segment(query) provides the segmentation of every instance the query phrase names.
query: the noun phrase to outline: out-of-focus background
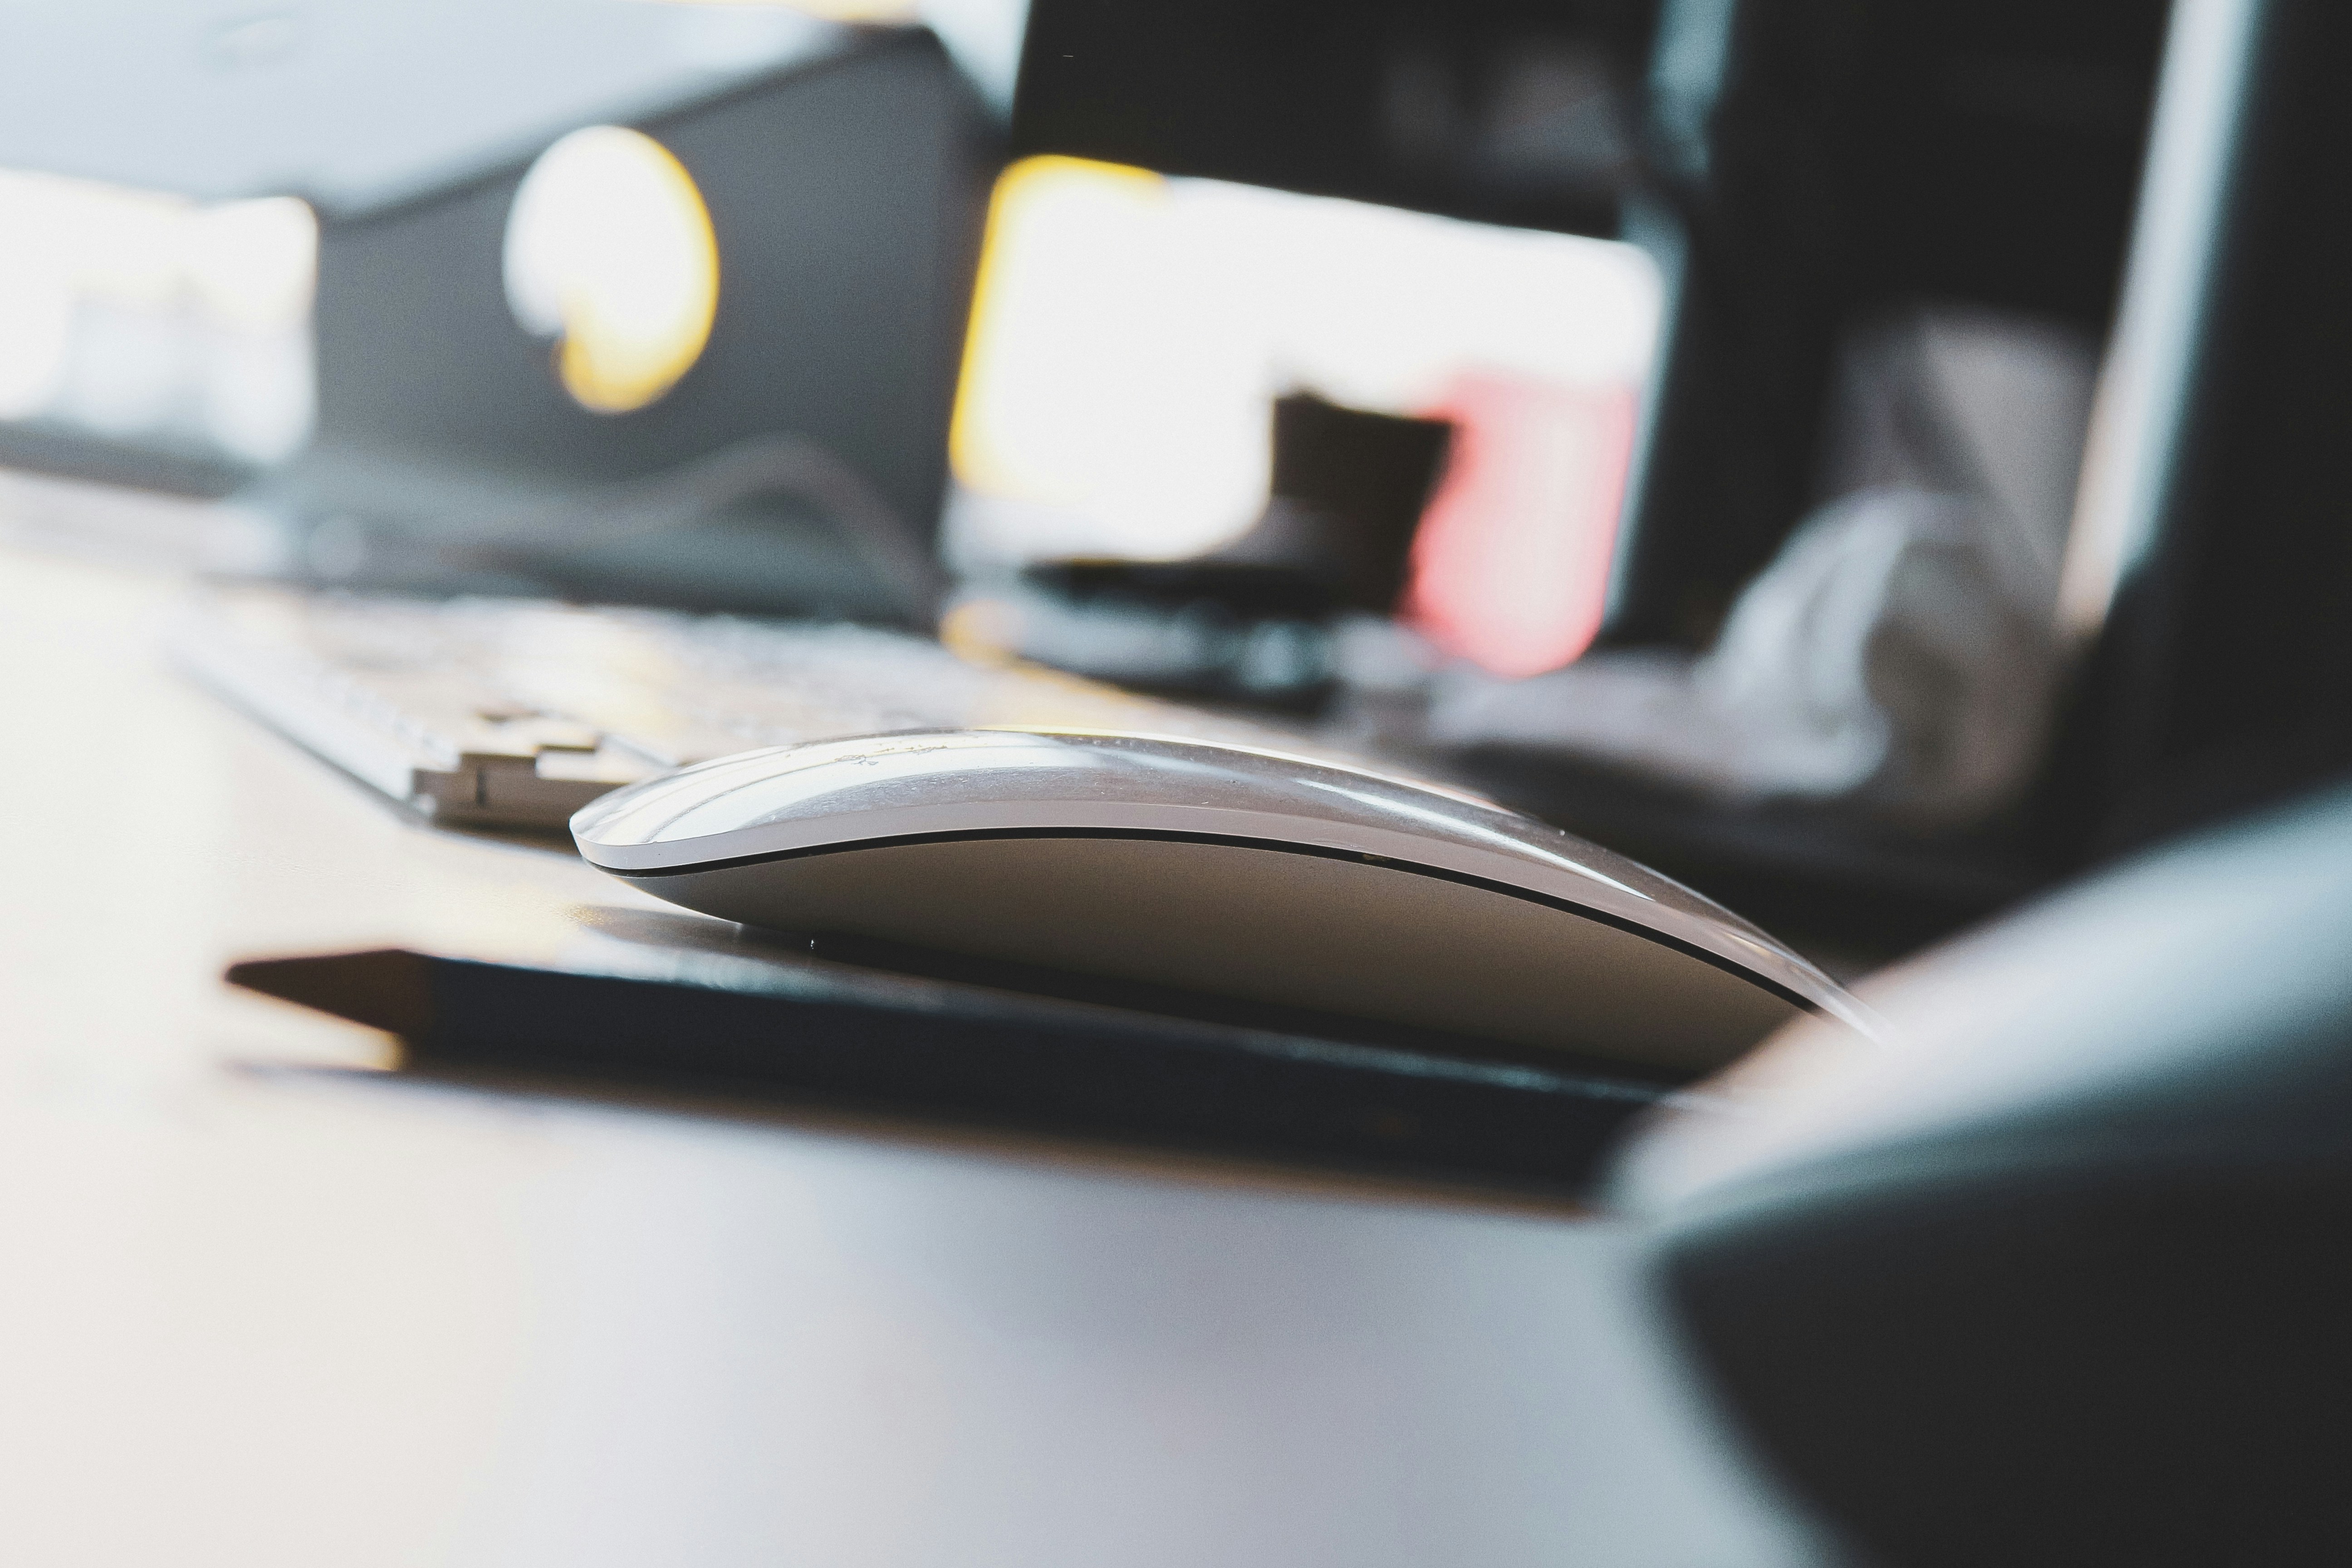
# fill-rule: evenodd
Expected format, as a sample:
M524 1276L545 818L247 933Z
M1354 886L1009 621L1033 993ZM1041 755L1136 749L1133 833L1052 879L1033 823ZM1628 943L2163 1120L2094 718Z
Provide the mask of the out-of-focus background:
M2101 634L2121 572L2113 518L2077 504L2090 414L2118 301L2164 29L2162 9L2107 3L1777 13L1638 0L1140 7L1114 19L1074 0L780 5L516 0L492 5L307 5L211 15L124 3L11 13L0 87L0 455L16 471L194 500L182 538L204 570L406 596L499 595L936 626L968 658L1027 659L1386 749L1625 848L1858 964L1879 962L2228 801L2210 776L2123 761L2114 711L2158 701L2180 669L2136 665ZM19 478L16 513L104 532L89 496ZM2251 795L2303 774L2274 760Z

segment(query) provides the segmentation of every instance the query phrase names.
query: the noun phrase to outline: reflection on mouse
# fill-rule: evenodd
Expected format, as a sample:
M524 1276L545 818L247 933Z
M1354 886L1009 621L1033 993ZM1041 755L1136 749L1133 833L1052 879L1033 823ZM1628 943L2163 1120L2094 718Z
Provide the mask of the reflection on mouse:
M606 795L571 824L582 854L597 867L688 909L788 932L844 934L1545 1048L1679 1075L1719 1068L1793 1017L1812 1013L1868 1035L1867 1013L1811 965L1717 906L1620 857L1475 796L1351 768L1229 744L1101 732L1007 730L892 735L752 752L692 767Z

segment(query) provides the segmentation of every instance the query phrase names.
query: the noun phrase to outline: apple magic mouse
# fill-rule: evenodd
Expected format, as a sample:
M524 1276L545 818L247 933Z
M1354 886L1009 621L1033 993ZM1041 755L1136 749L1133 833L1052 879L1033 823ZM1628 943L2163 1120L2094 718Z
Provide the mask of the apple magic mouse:
M675 904L734 921L811 936L832 933L1472 1037L1682 1076L1729 1063L1788 1021L1810 1015L1870 1036L1870 1015L1825 975L1779 942L1690 890L1582 839L1468 794L1355 768L1222 742L1115 733L1013 729L884 735L755 751L698 764L614 792L578 812L570 826L589 862Z

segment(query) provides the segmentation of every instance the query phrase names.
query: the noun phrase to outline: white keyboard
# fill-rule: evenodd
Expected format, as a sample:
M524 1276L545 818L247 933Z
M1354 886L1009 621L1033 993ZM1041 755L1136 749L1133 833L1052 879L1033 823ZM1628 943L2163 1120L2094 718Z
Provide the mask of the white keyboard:
M1295 733L1141 697L1034 667L975 663L926 639L848 625L771 622L518 600L423 601L247 587L211 592L186 609L169 640L174 660L204 684L350 774L436 820L552 828L603 793L673 767L758 747L914 729L1036 726L1141 731L1323 754L1326 749Z

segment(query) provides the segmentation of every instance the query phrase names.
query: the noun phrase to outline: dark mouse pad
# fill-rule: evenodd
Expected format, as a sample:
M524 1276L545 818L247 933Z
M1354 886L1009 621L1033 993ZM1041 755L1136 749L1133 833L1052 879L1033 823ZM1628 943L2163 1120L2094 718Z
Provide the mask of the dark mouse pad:
M920 952L876 950L852 963L692 920L635 915L661 931L600 933L553 959L495 960L402 949L253 960L230 967L230 983L400 1035L411 1071L491 1068L649 1087L682 1088L1339 1165L1582 1190L1630 1119L1674 1093L1667 1084L1505 1052L1479 1058L1463 1042L1395 1036L1371 1041L1296 1032L1303 1018L1255 1021L1204 1006L1195 1017L1132 1004L1181 999L1044 994L1006 986L1040 976L989 973L961 959L950 973L924 974Z

